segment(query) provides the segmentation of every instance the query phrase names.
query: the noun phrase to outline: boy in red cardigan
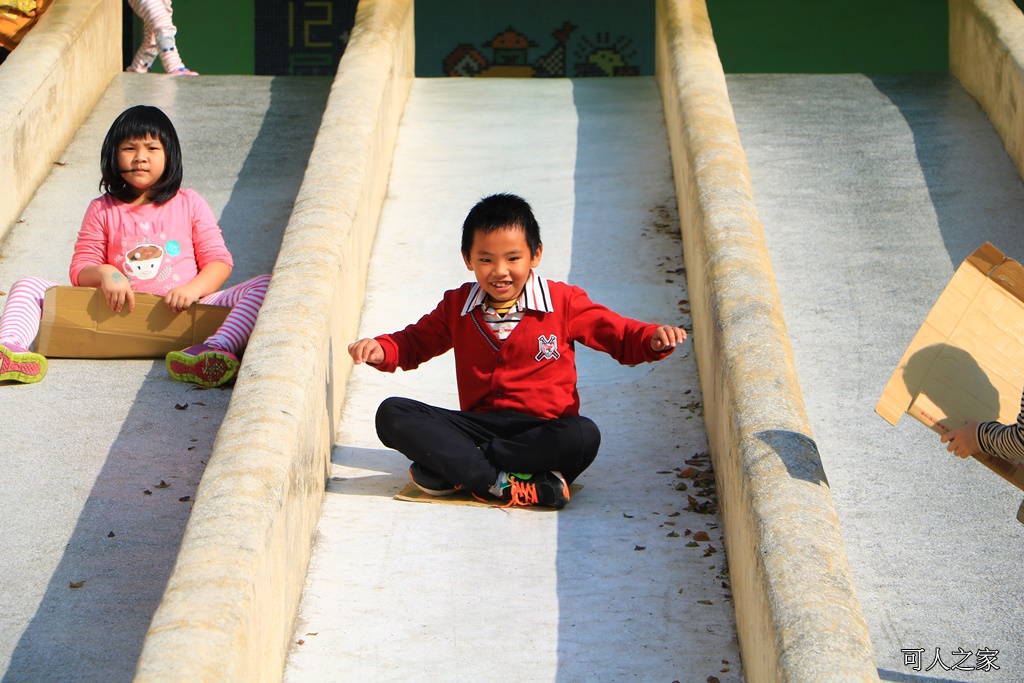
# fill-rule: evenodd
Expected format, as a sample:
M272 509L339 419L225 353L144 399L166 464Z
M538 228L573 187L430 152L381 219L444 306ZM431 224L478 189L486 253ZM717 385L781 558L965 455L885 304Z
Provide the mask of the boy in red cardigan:
M462 255L477 281L446 292L436 309L402 331L354 342L347 349L356 364L369 363L381 371L410 370L454 347L461 411L449 410L394 396L383 401L376 414L376 428L382 443L411 459L410 474L415 485L430 495L449 495L463 488L480 498L494 496L516 506L537 505L561 508L569 501L569 484L595 460L601 435L593 421L579 415L579 398L576 387L575 342L606 353L628 365L663 359L687 338L683 328L633 321L591 301L581 288L538 277L534 271L543 256L539 227L528 203L516 195L498 194L482 199L469 213L463 225Z

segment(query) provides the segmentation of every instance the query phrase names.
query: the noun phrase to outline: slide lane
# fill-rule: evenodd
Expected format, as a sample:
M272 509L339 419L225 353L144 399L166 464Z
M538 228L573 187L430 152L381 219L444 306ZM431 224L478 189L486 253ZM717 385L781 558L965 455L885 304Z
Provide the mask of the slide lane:
M927 675L946 680L1024 681L1024 608L1019 598L1024 569L1019 560L1024 527L1014 519L1022 492L974 461L961 461L947 453L936 435L908 416L894 428L874 413L874 406L902 354L958 265L979 245L989 240L1012 258L1024 259L1024 185L984 112L954 78L946 74L893 76L837 75L729 75L728 88L750 167L755 197L774 268L810 420L839 515L858 594L870 628L880 679L906 682ZM958 673L980 665L979 651L998 651L994 670Z
M692 462L707 470L701 399L690 342L662 363L629 368L582 347L578 356L582 410L602 427L602 449L594 465L577 481L584 487L560 513L408 503L391 499L408 481L406 458L381 446L372 426L375 407L388 395L404 395L450 407L458 406L451 353L410 372L385 375L363 366L353 372L333 454L328 488L285 677L287 681L358 680L654 680L742 680L719 517L690 510L687 495L701 496L693 480L675 476ZM539 274L583 286L593 298L630 317L690 326L671 170L660 97L653 78L626 79L554 80L416 79L402 120L388 191L370 265L360 336L396 330L432 309L444 290L471 279L459 254L460 227L470 207L484 195L505 190L530 200L540 223L545 249ZM703 531L709 540L693 541Z
M0 387L0 402L6 426L0 449L4 464L0 479L0 497L4 502L0 566L0 666L3 681L131 680L146 631L176 557L195 494L232 390L199 391L169 379L162 361L95 361L54 359L43 383ZM272 270L332 81L318 78L206 77L191 79L120 74L112 82L0 247L0 291L22 276L37 275L65 284L73 246L87 203L99 194L99 149L109 125L122 110L136 104L152 104L165 110L176 125L184 151L185 183L212 204L236 263L229 285Z

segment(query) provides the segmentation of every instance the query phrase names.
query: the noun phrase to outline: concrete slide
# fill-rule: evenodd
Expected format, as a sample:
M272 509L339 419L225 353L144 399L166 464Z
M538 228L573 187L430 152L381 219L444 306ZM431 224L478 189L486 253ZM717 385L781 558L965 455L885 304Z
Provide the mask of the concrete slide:
M927 429L907 421L894 430L870 412L878 393L927 309L964 255L985 239L1020 257L1021 183L984 114L952 78L723 76L703 0L658 0L658 74L653 78L561 81L414 80L410 0L363 0L348 50L335 80L246 77L173 78L109 73L74 125L71 144L58 144L33 199L18 210L0 250L0 289L28 274L63 281L80 217L96 192L99 141L118 111L142 101L168 110L185 144L186 182L211 202L237 260L234 281L272 270L275 278L234 390L197 391L168 379L160 361L55 360L42 384L0 388L8 432L3 441L4 556L0 564L0 662L4 680L652 680L681 681L962 680L951 665L980 665L979 650L997 651L998 680L1023 680L1014 546L1016 493L982 467L950 460ZM582 409L603 428L602 451L570 505L560 513L404 502L391 498L407 481L405 458L378 443L371 418L381 398L399 394L453 407L457 403L450 355L407 374L385 375L349 364L344 345L357 337L401 328L469 276L458 252L459 225L474 201L496 190L520 193L535 206L546 246L540 274L581 285L596 299L629 316L692 326L691 340L660 364L627 368L584 348L579 356ZM0 72L0 169L31 169L25 151L3 143L33 139L23 113L57 85L16 101ZM88 40L68 41L61 9L33 42L73 56ZM68 13L115 4L107 0L68 0ZM679 473L715 466L715 487ZM29 41L10 57L18 69L29 65Z
M773 567L757 566L760 529L737 529L732 564L740 568L743 607L735 609L716 491L682 470L723 465L734 482L736 462L708 442L731 443L729 421L746 409L722 406L775 392L778 380L747 393L694 363L702 353L718 364L733 348L715 341L719 274L704 274L718 246L701 238L681 249L679 223L696 226L721 214L698 208L734 192L720 180L707 181L701 142L678 143L721 111L720 64L709 62L710 97L686 96L685 75L666 65L660 77L601 82L421 82L411 87L412 3L362 2L352 42L324 109L328 83L313 80L110 76L84 114L61 113L78 131L67 148L54 143L53 166L27 205L18 196L6 206L22 206L3 245L0 281L36 274L61 282L82 210L95 192L98 143L115 114L138 101L165 107L185 142L187 182L212 202L239 263L236 279L273 269L274 280L234 391L196 391L168 380L160 362L54 361L43 384L4 388L4 414L17 416L18 438L5 440L4 496L11 504L5 527L3 680L276 680L418 677L556 678L741 680L740 654L771 676L791 651L788 614L802 615L798 630L820 618L804 599L788 600L776 616L760 608L766 591L801 592L804 577L842 562L829 533L831 502L811 476L805 507L827 517L795 574L787 557ZM405 482L405 461L376 443L368 418L379 398L392 391L455 405L449 358L408 376L381 377L362 367L349 386L344 346L358 334L394 328L432 305L442 290L465 279L456 247L460 220L476 198L494 191L516 191L534 202L548 248L541 274L583 285L597 299L630 316L697 327L694 340L659 365L624 369L597 355L581 355L581 395L605 433L603 454L568 510L559 514L421 505L390 499ZM4 66L9 82L52 42L56 77L93 57L81 27L107 15L109 0L77 0L44 20ZM662 3L659 42L667 60L679 55L671 41L690 39L702 56L714 52L703 3ZM10 100L7 141L24 145L52 90L43 83L21 101ZM735 525L764 513L748 492L776 487L770 474L730 503ZM784 440L771 447L813 474L816 454ZM0 150L0 160L28 179L32 157L17 145ZM855 614L848 587L830 577L830 607ZM704 431L707 389L714 397L714 434ZM760 289L742 298L769 312L773 304ZM756 275L762 277L754 232L750 235ZM864 659L855 617L850 640ZM809 669L849 666L829 658ZM802 421L788 408L780 427ZM686 278L702 283L696 296L686 289Z
M951 75L737 75L728 77L730 95L751 170L753 187L775 273L811 423L836 504L860 601L869 624L880 679L905 682L927 674L960 681L985 674L1001 681L1024 681L1024 661L1017 645L1024 640L1024 607L1018 597L1024 570L1018 558L1024 527L1014 518L1023 493L974 460L962 461L946 452L937 435L906 415L895 428L874 413L874 406L905 349L961 261L987 240L1018 260L1024 258L1024 186L997 133L979 105ZM992 652L997 669L982 670Z
M382 398L399 394L457 409L458 400L451 352L409 373L383 374L364 366L354 370L331 459L330 479L285 679L289 681L359 680L703 680L742 681L719 516L694 510L687 497L718 503L693 479L678 476L685 468L709 469L701 396L690 342L663 362L628 368L583 347L578 348L582 408L603 430L598 461L577 481L584 487L561 512L416 504L391 498L409 482L407 460L378 441L372 416ZM535 207L545 246L539 274L583 286L593 299L634 318L691 326L670 162L657 84L649 78L576 80L416 79L399 130L389 185L371 261L359 336L400 329L434 307L443 291L472 278L459 253L462 219L479 197L505 191L521 194Z
M694 353L688 343L662 364L628 369L584 349L579 360L584 404L605 432L602 458L581 482L585 487L565 513L416 505L390 499L407 481L405 459L376 442L370 416L387 389L455 406L457 402L450 356L409 377L356 376L344 409L318 537L342 535L340 544L318 543L299 629L319 631L295 649L285 677L298 680L375 680L393 674L453 681L454 671L487 671L493 681L544 677L685 678L698 671L725 681L742 680L722 533L713 483L680 472L710 469ZM38 385L2 387L8 425L0 490L4 500L0 659L4 681L133 679L145 635L168 582L232 390L199 390L168 379L161 361L51 360L48 376ZM540 274L583 285L594 298L630 316L691 327L670 162L657 84L647 78L612 81L417 81L406 112L370 272L363 328L391 329L428 310L443 291L467 277L458 254L459 227L467 209L487 192L514 191L531 200L543 227L546 254ZM175 123L184 147L185 181L213 206L237 263L232 282L273 269L327 99L328 79L221 77L181 78L119 74L113 78L3 239L0 283L34 275L65 283L71 251L85 205L97 194L99 146L117 113L138 102L162 107ZM325 585L343 587L350 604L340 610Z
M585 488L562 514L417 505L390 499L408 481L405 458L382 448L371 429L374 405L390 391L457 406L450 354L409 376L381 377L364 367L352 380L332 470L300 624L287 677L293 680L376 680L394 674L440 680L484 666L492 680L530 680L538 677L685 678L690 671L742 680L720 521L709 504L694 512L687 496L715 503L714 490L678 476L685 468L710 469L694 355L688 343L663 363L628 369L583 348L579 362L584 407L605 433L601 458L580 482ZM417 80L406 110L368 283L365 331L394 329L427 311L443 291L468 277L458 252L460 222L473 202L490 191L515 191L531 200L541 221L546 250L541 274L585 286L594 299L635 317L690 326L672 180L657 85L651 78L610 81ZM127 680L132 676L144 635L167 580L231 390L198 391L168 379L161 361L53 360L47 378L40 385L3 387L5 413L18 416L19 439L6 441L2 491L9 505L4 528L5 680ZM237 262L233 281L271 270L327 95L324 79L217 77L116 76L4 242L0 282L31 274L63 282L83 208L97 192L99 143L116 114L135 103L160 105L174 120L185 149L186 181L213 205ZM352 678L333 678L339 666Z
M220 389L200 391L169 379L162 361L104 361L52 359L46 378L38 384L0 386L5 425L0 495L4 502L0 567L0 662L4 681L132 680L144 637L172 569L197 490L232 392ZM171 116L183 144L186 186L196 189L213 207L236 262L230 283L271 272L327 98L330 79L246 77L177 78L123 74L115 76L4 240L0 254L0 289L6 291L17 278L34 275L67 285L71 253L86 205L98 193L100 144L112 120L128 106L143 103L158 106Z

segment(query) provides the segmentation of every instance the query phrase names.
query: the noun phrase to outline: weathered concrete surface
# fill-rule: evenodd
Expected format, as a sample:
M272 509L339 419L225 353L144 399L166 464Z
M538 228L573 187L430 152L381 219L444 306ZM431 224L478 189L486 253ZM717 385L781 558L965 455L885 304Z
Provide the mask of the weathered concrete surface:
M1003 140L1007 150L1019 173L1024 174L1024 60L1024 15L1012 0L949 0L950 30L949 36L950 70L960 81L966 90L979 102Z
M752 173L754 194L763 224L810 419L833 494L856 587L870 632L880 679L897 682L933 680L1024 682L1024 603L1019 599L1024 572L1020 557L1024 528L1015 518L1022 492L974 460L960 460L947 452L936 434L906 414L894 428L873 410L902 355L957 267L980 244L990 241L1013 258L1024 259L1024 185L981 109L949 74L866 75L749 75L728 76L731 99ZM985 648L995 652L994 669L971 671ZM944 670L935 660L937 648L946 668L958 664L957 647L968 655L960 670ZM917 649L917 668L904 662Z
M48 376L36 385L0 385L0 405L8 425L0 444L0 501L0 677L5 681L129 681L133 676L143 639L173 566L195 493L232 393L228 389L202 391L169 378L162 360L107 361L50 359ZM66 285L73 246L88 202L98 195L100 145L111 123L124 108L145 102L168 112L182 139L185 185L198 191L212 206L236 262L230 285L272 269L327 98L330 78L206 77L191 80L155 75L117 74L0 246L0 291L7 291L16 279L34 274Z
M351 363L344 348L355 333L364 296L365 274L389 172L397 126L413 75L413 14L410 0L361 1L353 34L340 66L257 325L182 542L182 549L160 606L153 619L138 666L138 681L261 681L281 678L323 496L331 448Z
M718 482L736 604L737 626L748 681L835 681L876 680L870 636L854 589L834 505L807 419L764 238L753 199L748 170L703 0L664 0L657 3L657 69L669 131L694 324L694 342L699 364L707 430Z
M61 0L52 4L0 68L0 220L0 241L5 236L72 137L121 66L121 0Z
M577 344L581 409L602 431L601 449L594 464L577 480L585 488L561 511L483 509L393 501L392 496L408 483L408 460L378 440L372 418L381 400L395 394L450 407L459 406L452 352L409 372L381 373L364 365L353 370L286 677L290 683L338 680L515 681L706 681L711 675L726 683L742 681L718 514L691 509L687 496L708 500L693 480L676 476L688 467L709 469L696 367L688 341L662 362L628 367ZM583 287L593 299L634 318L688 326L681 244L660 97L653 77L608 79L416 79L406 107L368 279L359 337L400 329L434 307L444 291L472 279L459 253L462 220L477 200L496 191L518 192L530 202L540 222L544 251L538 274ZM705 532L708 540L696 543L693 532Z

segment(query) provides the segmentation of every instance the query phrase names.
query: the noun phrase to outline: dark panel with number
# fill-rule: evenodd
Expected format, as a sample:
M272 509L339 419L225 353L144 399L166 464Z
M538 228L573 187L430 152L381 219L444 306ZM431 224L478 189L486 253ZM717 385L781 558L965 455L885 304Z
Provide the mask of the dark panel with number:
M338 64L348 42L354 22L357 0L255 0L255 73L263 75L314 75L331 76L335 74Z

